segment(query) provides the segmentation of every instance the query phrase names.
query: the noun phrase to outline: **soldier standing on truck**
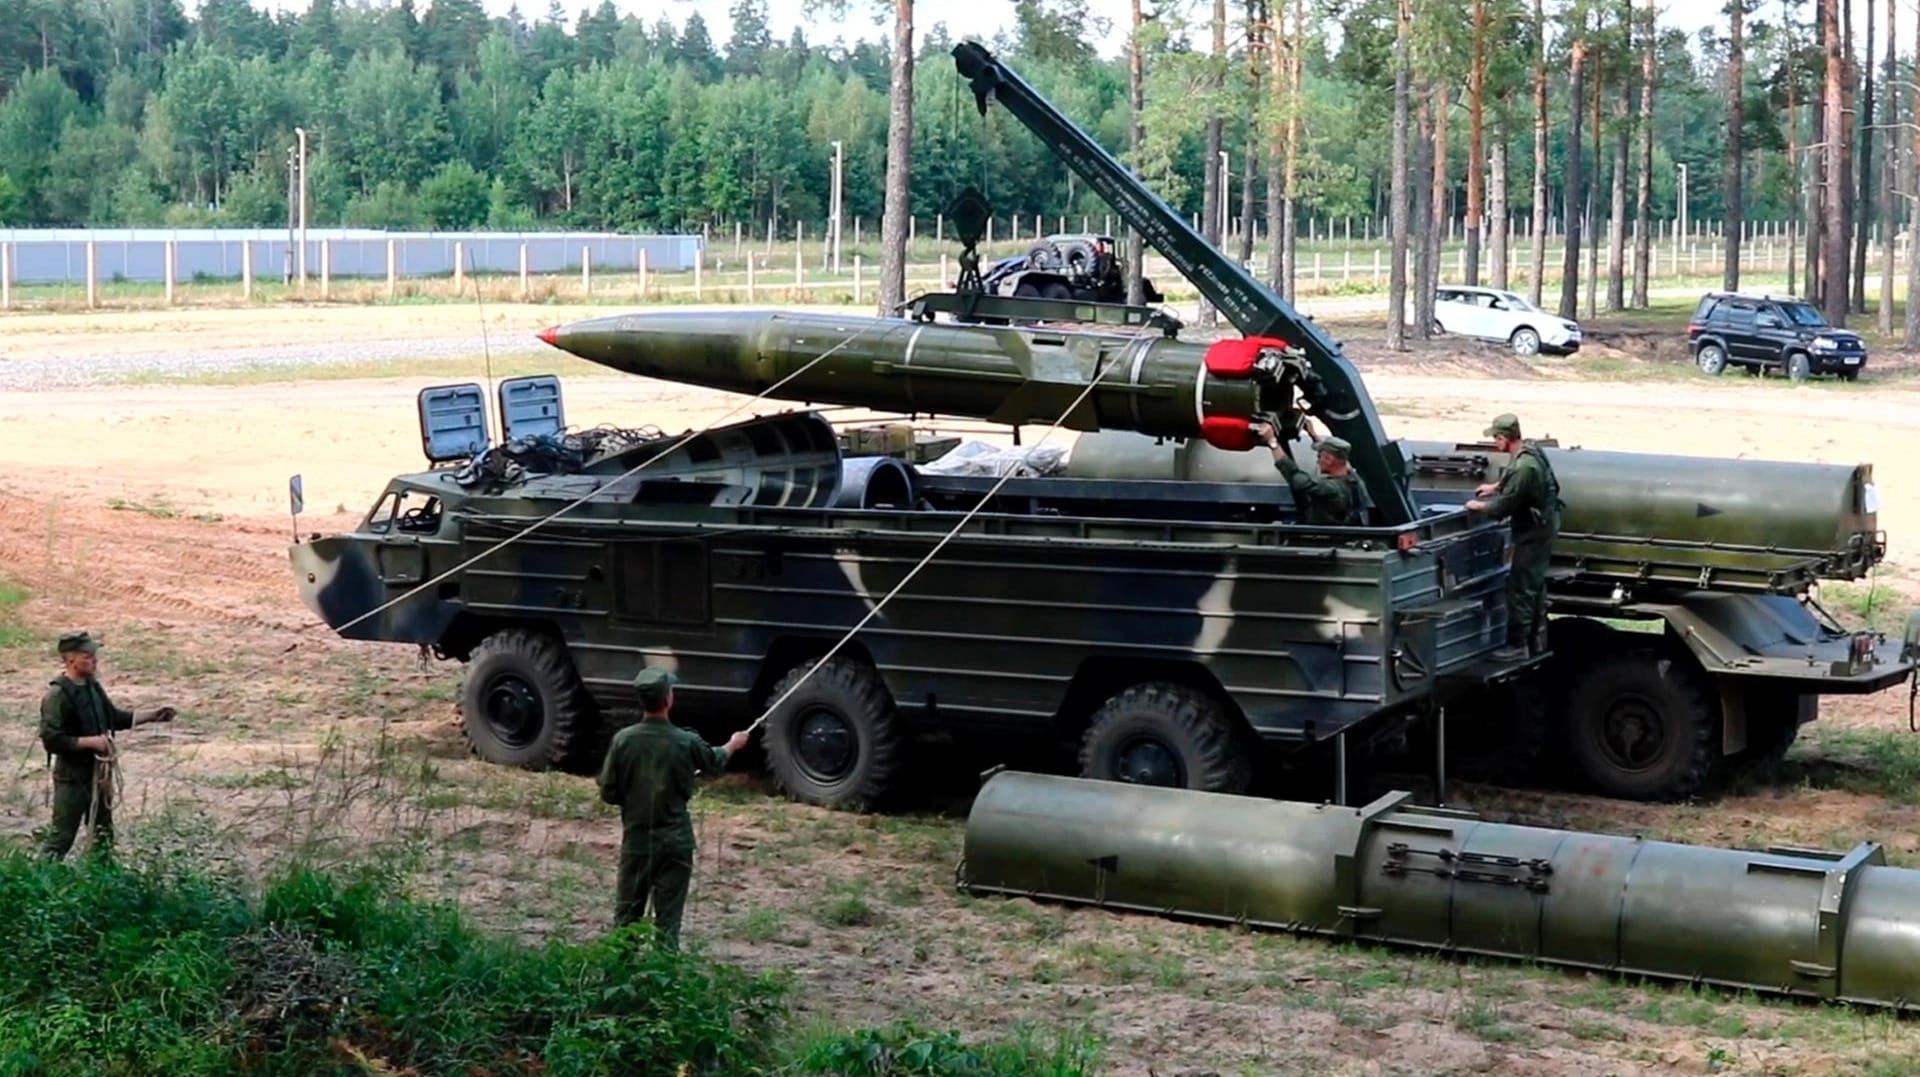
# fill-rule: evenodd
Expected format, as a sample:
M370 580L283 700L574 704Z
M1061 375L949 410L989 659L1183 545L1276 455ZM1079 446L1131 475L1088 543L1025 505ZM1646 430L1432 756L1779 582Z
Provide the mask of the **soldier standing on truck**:
M56 650L63 663L63 675L52 680L40 706L40 739L53 764L52 821L40 849L48 859L63 859L71 849L82 826L91 823L92 852L110 853L113 843L114 731L173 719L175 708L165 706L139 711L122 710L111 701L96 678L98 643L87 631L70 631L59 636Z
M1465 507L1470 511L1484 513L1492 519L1512 519L1513 553L1507 584L1508 614L1508 643L1495 656L1507 661L1542 652L1545 623L1544 592L1552 545L1557 534L1563 507L1558 484L1544 453L1534 444L1523 441L1519 419L1510 413L1497 416L1484 433L1493 437L1497 451L1512 454L1499 482L1482 484Z
M601 800L621 808L623 837L618 869L615 918L617 927L641 920L650 901L660 944L675 950L693 869L696 840L687 804L693 793L695 773L720 773L731 755L747 747L749 732L736 732L722 748L708 745L696 734L673 725L669 717L677 677L666 669L646 668L634 679L645 716L614 735L598 778Z
M1350 469L1351 444L1336 436L1325 437L1315 444L1319 474L1308 473L1294 461L1286 445L1280 441L1272 423L1260 423L1258 427L1260 439L1272 449L1276 467L1294 494L1299 523L1324 526L1356 526L1360 524L1356 479Z

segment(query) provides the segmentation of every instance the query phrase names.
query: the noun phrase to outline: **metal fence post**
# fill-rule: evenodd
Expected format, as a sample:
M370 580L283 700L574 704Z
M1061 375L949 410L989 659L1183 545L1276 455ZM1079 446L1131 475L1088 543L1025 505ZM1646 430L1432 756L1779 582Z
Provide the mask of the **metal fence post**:
M10 309L12 304L13 262L13 243L0 243L0 309Z
M176 276L177 246L174 240L170 239L165 242L163 255L164 269L164 285L165 305L170 306L174 305L176 289Z
M465 250L463 241L456 241L454 245L454 252L453 281L456 294L463 292L464 288L464 278Z
M590 246L582 246L582 281L583 291L586 296L590 297L592 284L591 279L591 263Z
M530 298L529 260L528 247L523 240L519 245L519 268L520 296L523 301Z
M320 242L320 294L323 301L330 300L331 257L332 243L332 238L323 238Z
M98 299L97 248L94 240L88 239L85 245L86 283L87 304L90 309L97 306Z
M856 253L853 257L853 280L852 287L854 304L859 304L862 300L862 260L860 255Z
M649 264L647 252L643 247L636 251L636 261L638 277L638 289L639 299L643 302L647 299L648 285Z
M397 242L393 239L389 238L386 245L387 255L387 298L392 299L397 296L398 262L397 257Z
M253 292L254 277L253 256L253 245L251 240L242 240L242 270L243 298L251 299Z

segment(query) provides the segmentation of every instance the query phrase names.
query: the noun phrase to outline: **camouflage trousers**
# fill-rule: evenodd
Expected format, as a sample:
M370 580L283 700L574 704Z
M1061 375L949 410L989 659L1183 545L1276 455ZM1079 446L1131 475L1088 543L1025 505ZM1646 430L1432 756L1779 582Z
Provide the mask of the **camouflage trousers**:
M1543 635L1547 622L1544 593L1551 552L1551 538L1546 536L1536 539L1530 535L1515 538L1506 589L1508 612L1508 641L1510 645L1526 647L1530 653L1539 653L1545 647Z
M42 854L51 859L63 859L71 849L86 818L90 802L94 808L92 849L105 852L111 848L114 840L111 783L94 781L91 777L83 781L55 780L53 789L51 825L45 833L41 846Z
M682 919L693 870L693 849L671 847L634 849L623 846L618 867L615 920L618 927L639 921L645 916L650 899L652 915L661 945L677 949Z

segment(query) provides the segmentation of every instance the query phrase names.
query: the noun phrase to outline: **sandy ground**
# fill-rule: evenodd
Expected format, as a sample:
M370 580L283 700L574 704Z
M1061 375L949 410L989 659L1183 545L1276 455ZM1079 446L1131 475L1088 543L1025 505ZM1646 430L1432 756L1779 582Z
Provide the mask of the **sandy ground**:
M343 644L300 607L287 571L286 478L304 475L308 531L348 527L393 473L421 467L413 395L440 377L213 386L104 387L0 393L0 574L33 596L17 614L28 640L0 650L0 676L16 687L0 710L0 758L11 759L0 829L24 835L46 811L30 713L58 629L83 624L107 636L107 684L128 705L175 701L180 721L129 735L129 820L153 842L179 841L200 855L258 865L279 854L375 848L407 859L430 889L459 898L493 924L532 937L604 927L618 830L584 779L489 768L467 758L451 711L459 672L397 648ZM702 861L689 932L730 960L794 973L806 1014L843 1023L909 1017L984 1034L1023 1020L1092 1028L1107 1039L1110 1072L1139 1075L1272 1073L1753 1074L1916 1073L1920 1034L1909 1022L1507 966L1478 966L1090 912L958 897L950 887L965 809L936 803L906 817L853 817L784 803L742 774L701 797ZM1874 463L1891 540L1890 583L1920 566L1908 536L1920 531L1920 393L1896 380L1874 390L1776 382L1576 379L1573 361L1522 365L1471 348L1431 357L1361 359L1394 435L1474 438L1494 411L1516 410L1534 431L1594 447ZM1858 791L1847 777L1871 764L1798 751L1790 779L1693 806L1635 805L1584 797L1464 787L1465 801L1499 817L1750 847L1773 842L1835 847L1875 837L1902 863L1920 860L1920 813L1910 796ZM739 405L741 398L614 377L568 378L571 423L702 427ZM13 357L54 357L62 336L150 352L184 349L224 311L105 330L48 320L6 347ZM1826 706L1821 726L1877 735L1905 729L1904 690ZM275 339L292 347L350 341L340 321L291 312ZM392 340L420 311L370 311L369 339ZM536 328L551 312L514 312Z

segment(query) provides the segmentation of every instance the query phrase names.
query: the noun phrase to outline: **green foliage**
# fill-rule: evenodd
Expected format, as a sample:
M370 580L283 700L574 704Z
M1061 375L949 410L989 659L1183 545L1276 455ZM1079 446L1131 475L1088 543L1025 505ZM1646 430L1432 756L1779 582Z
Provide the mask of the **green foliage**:
M607 2L574 13L557 4L531 22L514 13L490 17L478 0L363 5L317 0L276 15L254 0L205 0L188 19L179 0L151 0L134 16L120 0L92 5L39 3L0 21L0 224L277 224L284 220L285 160L296 126L308 131L311 223L518 227L540 224L645 231L743 223L748 232L816 230L828 204L833 142L843 145L845 212L873 236L881 219L890 63L885 39L826 49L810 44L804 24L782 40L763 0L735 0L725 27L677 13L640 17ZM1327 219L1378 213L1387 182L1395 7L1393 0L1351 0L1337 8L1308 4L1302 99L1290 102L1250 85L1245 5L1228 5L1227 58L1212 57L1206 6L1160 10L1142 32L1147 75L1145 143L1131 159L1181 213L1200 209L1206 121L1220 115L1235 172L1251 144L1265 154L1286 111L1301 111L1299 211ZM1030 231L1034 213L1104 216L1110 211L1022 127L997 111L983 120L944 54L950 43L939 26L926 28L913 88L912 213L925 223L971 183ZM1105 14L1086 0L1020 0L1008 5L1012 40L998 45L1034 85L1113 151L1128 147L1127 58L1094 54ZM1694 217L1718 218L1725 129L1697 118L1724 113L1720 45L1665 28L1659 44L1654 213L1667 218L1677 202L1675 162L1689 163ZM1754 34L1749 43L1750 217L1779 219L1791 211L1792 173L1782 164L1784 89L1791 83L1804 110L1821 55L1808 26ZM1480 0L1488 18L1487 138L1506 142L1514 213L1531 209L1531 71L1540 46L1526 0ZM1448 150L1452 184L1466 183L1465 73L1474 48L1469 5L1418 4L1411 49L1424 74L1446 79L1455 96ZM1610 89L1638 77L1616 6L1581 2L1548 17L1553 124L1548 171L1557 192L1565 153L1566 40L1586 10ZM854 11L852 0L827 0L826 8ZM1594 177L1605 191L1609 156Z
M584 1073L762 1073L771 1064L781 989L773 980L650 946L644 926L586 943L529 948L470 928L453 909L393 896L393 880L374 874L345 879L297 869L277 878L256 903L245 900L239 884L174 865L133 868L85 858L75 865L50 864L15 853L0 858L0 943L10 959L0 982L0 1058L9 1072L222 1074L248 1070L278 1073L351 1073L353 1054L417 1072Z
M801 1054L794 1067L796 1073L824 1077L1083 1077L1097 1072L1101 1045L1092 1036L1071 1037L1063 1034L1044 1044L1029 1033L1001 1041L968 1046L952 1033L931 1033L909 1021L848 1035L829 1035L820 1038Z
M0 576L0 648L10 648L25 645L33 641L34 635L21 620L20 611L30 597L26 589L10 578Z
M445 164L420 187L419 209L431 227L438 230L465 230L480 224L488 218L490 203L490 186L488 180L465 161L456 159Z

